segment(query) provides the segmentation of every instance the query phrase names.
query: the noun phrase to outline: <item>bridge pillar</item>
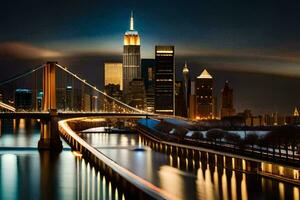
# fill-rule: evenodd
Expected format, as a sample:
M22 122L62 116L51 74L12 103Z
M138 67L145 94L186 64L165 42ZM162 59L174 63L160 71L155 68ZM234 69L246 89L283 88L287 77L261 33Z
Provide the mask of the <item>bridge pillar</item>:
M43 111L55 111L57 110L56 103L56 66L57 62L47 62L47 63L43 70L43 90L44 94L43 99Z
M58 129L58 122L56 102L56 72L55 68L57 63L55 62L47 62L43 72L43 90L44 94L43 99L43 111L51 112L50 113L50 118L48 119L42 119L41 122L41 135L40 139L38 143L38 148L41 150L54 150L61 151L62 149L62 143L59 136Z

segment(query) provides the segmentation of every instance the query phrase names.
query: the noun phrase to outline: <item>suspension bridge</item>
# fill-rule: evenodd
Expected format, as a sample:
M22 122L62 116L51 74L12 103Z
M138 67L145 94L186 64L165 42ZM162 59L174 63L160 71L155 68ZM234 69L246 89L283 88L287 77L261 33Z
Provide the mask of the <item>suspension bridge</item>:
M58 133L58 121L62 119L81 117L85 117L114 116L130 118L139 118L153 116L154 114L143 111L126 104L119 99L110 96L87 81L56 62L47 62L47 63L21 74L4 81L0 83L0 92L2 95L2 99L0 103L0 119L16 119L21 118L40 119L41 127L41 137L38 145L39 149L54 149L59 150L63 148Z

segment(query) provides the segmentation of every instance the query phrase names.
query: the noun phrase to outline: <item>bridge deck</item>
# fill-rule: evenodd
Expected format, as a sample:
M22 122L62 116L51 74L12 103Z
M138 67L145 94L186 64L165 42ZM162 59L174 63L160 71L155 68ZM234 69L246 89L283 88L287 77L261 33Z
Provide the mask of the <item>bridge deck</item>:
M121 113L101 112L58 112L56 116L62 119L70 118L85 117L109 117L128 118L143 118L153 116L153 115L146 113ZM39 119L45 119L50 118L50 113L48 112L13 112L9 113L7 112L3 112L1 113L0 114L0 119L18 119L22 118Z

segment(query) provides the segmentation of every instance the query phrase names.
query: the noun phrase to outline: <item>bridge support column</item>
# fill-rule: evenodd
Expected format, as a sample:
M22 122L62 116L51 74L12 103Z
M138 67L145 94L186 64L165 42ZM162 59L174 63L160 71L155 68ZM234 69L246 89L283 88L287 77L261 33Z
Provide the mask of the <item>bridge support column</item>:
M55 62L47 62L43 72L43 90L44 94L43 99L43 111L50 112L50 118L41 120L41 137L39 142L38 143L38 148L41 150L52 150L61 151L62 149L62 143L59 136L58 129L58 122L56 102L56 72L55 68L57 63Z

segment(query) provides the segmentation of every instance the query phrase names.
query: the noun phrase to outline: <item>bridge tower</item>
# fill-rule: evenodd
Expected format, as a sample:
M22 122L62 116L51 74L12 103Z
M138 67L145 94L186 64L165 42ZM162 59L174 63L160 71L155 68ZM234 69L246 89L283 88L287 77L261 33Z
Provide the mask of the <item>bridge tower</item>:
M58 151L62 150L62 143L59 136L58 129L58 116L56 104L56 66L57 62L47 62L43 70L43 93L44 91L43 100L43 104L42 110L46 112L50 112L50 117L47 119L41 119L41 135L40 139L38 143L38 148L41 150L58 150Z

